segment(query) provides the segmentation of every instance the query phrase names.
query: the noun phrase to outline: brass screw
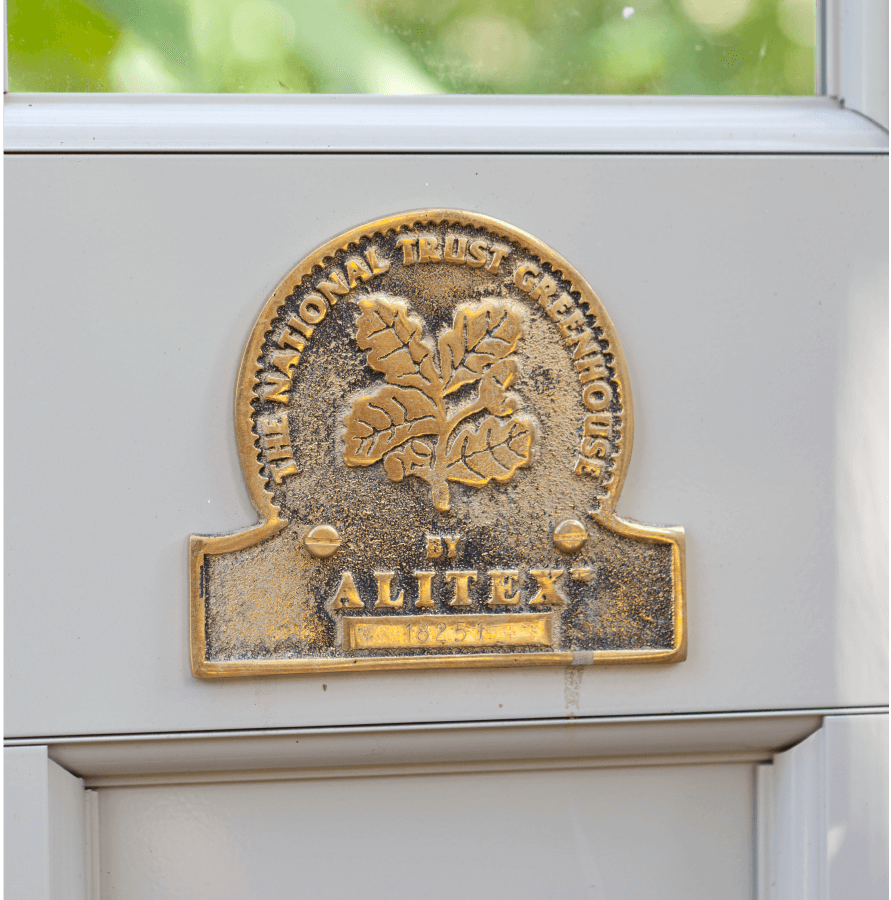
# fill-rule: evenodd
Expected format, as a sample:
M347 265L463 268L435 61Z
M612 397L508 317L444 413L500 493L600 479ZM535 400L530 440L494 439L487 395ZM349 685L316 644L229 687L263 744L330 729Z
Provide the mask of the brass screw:
M307 549L313 557L324 558L332 556L339 548L342 542L337 530L330 525L324 524L312 528L306 536L304 541Z
M564 520L556 526L553 536L553 542L557 549L565 553L573 553L579 550L587 541L588 535L582 523L577 520Z

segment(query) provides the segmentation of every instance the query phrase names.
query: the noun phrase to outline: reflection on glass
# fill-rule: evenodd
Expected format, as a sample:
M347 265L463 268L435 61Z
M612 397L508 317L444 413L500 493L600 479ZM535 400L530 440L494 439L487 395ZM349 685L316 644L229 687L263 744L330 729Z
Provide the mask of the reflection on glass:
M815 0L8 0L9 82L11 91L68 91L418 94L814 94Z

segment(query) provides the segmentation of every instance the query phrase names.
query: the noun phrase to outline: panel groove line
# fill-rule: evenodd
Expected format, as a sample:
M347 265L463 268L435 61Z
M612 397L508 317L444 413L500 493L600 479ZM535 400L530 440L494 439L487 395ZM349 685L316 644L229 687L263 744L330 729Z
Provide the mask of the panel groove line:
M516 726L606 724L734 719L838 715L867 715L888 712L889 706L853 706L750 710L724 710L691 714L682 712L655 714L600 716L537 717L505 719L481 719L468 722L457 720L442 722L435 721L407 723L393 722L352 724L340 726L307 726L296 728L199 729L186 731L114 732L81 735L66 734L11 736L4 739L4 746L46 745L63 743L82 744L115 741L160 741L174 739L212 739L222 737L253 737L300 734L338 734L361 733L368 731L413 731L433 729L455 729L484 727L505 728Z

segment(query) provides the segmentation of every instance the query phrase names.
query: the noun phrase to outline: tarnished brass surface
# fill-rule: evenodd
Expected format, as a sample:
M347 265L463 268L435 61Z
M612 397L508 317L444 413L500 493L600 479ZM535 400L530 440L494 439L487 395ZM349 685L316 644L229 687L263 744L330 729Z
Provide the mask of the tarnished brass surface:
M686 656L683 529L644 526L613 515L629 462L633 429L630 387L620 344L601 302L575 269L548 247L516 228L474 213L428 209L389 217L351 231L320 248L290 273L267 302L247 342L236 385L235 428L243 474L261 522L241 533L190 537L192 672L201 677L367 668L679 661Z

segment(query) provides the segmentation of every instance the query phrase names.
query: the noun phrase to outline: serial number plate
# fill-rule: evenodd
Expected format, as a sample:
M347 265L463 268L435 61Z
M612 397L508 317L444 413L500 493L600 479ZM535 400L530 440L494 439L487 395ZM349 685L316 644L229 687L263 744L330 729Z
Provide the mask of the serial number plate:
M348 650L367 650L442 647L501 647L548 646L552 643L553 613L464 616L435 616L343 617L344 648Z

